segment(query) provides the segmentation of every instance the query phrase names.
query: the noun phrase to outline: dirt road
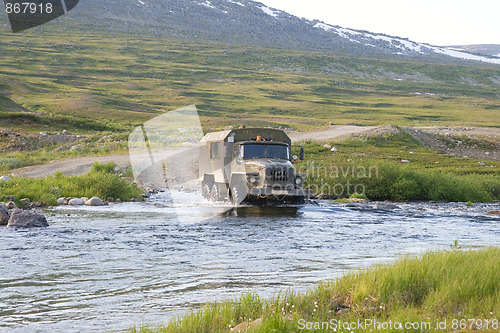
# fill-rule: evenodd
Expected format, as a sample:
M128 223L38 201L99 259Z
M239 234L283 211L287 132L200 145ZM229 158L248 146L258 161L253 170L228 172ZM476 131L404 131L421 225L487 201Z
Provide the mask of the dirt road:
M354 134L361 134L375 129L377 127L371 127L351 126L345 125L347 126L329 126L328 128L320 130L307 132L295 132L289 133L290 138L294 141L302 141L309 140L324 141L336 139L336 140L343 139L347 138Z
M24 167L10 171L9 174L18 177L29 177L40 178L52 175L59 171L60 171L68 175L80 175L89 172L92 166L96 161L100 163L106 163L113 162L122 167L130 165L129 154L125 155L115 155L103 156L83 157L59 160L50 162L45 164Z
M95 161L102 163L115 162L119 167L130 166L129 154L124 155L114 155L94 157L83 157L53 161L49 163L41 165L30 166L10 171L9 174L13 176L26 177L46 177L60 171L68 175L78 175L87 173L91 168ZM353 126L331 126L327 128L308 132L292 132L289 135L294 142L309 140L324 141L345 139L353 135L379 135L390 128L394 131L394 126L369 127ZM440 134L444 135L476 137L500 145L500 128L474 128L422 127L417 129L418 133ZM476 148L464 151L457 149L456 155L481 158L480 155L486 158L495 159L500 158L500 148L496 152L494 148L487 156L483 151L476 151ZM431 148L439 148L437 144L433 147L433 144L428 144ZM448 149L448 154L454 154L453 149ZM414 136L417 135L411 131L408 131ZM421 137L416 137L422 141ZM405 128L406 131L411 128Z

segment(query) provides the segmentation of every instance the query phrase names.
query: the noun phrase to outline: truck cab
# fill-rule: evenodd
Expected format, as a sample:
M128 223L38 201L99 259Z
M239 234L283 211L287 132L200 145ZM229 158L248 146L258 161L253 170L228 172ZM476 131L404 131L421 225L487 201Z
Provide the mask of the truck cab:
M252 128L209 133L201 140L203 144L200 150L200 176L202 180L202 193L207 200L216 201L230 201L234 204L248 203L273 204L277 203L296 204L302 204L308 193L301 188L306 175L296 173L292 164L291 151L291 141L284 131L276 129L262 128Z

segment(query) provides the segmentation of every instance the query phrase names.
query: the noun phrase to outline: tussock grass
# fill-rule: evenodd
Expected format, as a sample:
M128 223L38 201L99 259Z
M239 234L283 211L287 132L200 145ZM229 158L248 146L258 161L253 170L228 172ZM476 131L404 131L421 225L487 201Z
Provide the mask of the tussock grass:
M88 174L80 176L67 176L59 172L52 176L44 178L13 178L9 181L4 181L0 182L0 201L5 201L10 196L15 196L15 200L19 205L19 200L23 198L28 198L32 201L41 203L45 205L56 205L58 197L90 197L97 196L105 200L107 197L120 198L123 202L138 197L144 192L133 183L113 172L115 165L111 163L103 165L96 163Z
M436 322L447 320L447 328L439 332L458 331L452 327L453 320L459 321L474 318L490 321L490 327L480 331L497 332L491 325L491 321L498 318L500 311L500 248L494 247L477 250L463 250L453 245L451 251L428 252L420 257L404 257L391 264L381 265L347 274L336 280L321 283L304 293L289 291L281 293L269 300L261 300L256 294L246 294L234 302L227 302L208 304L199 310L159 327L147 326L133 328L130 332L231 332L231 329L242 323L252 323L247 328L237 327L243 332L334 332L333 326L324 327L319 329L300 329L306 322L329 323L333 320L347 322L369 319L380 322L418 323L427 322L431 324L430 328L406 329L405 332L422 332L435 331ZM397 332L403 330L378 330L372 327L348 330L352 332L378 331ZM349 310L339 310L340 305L348 306Z

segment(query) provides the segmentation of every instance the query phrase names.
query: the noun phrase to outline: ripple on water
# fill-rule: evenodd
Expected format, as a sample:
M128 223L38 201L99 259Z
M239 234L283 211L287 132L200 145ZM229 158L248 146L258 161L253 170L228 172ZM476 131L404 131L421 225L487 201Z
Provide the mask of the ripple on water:
M250 289L265 297L289 287L302 290L321 280L333 278L348 270L394 260L398 254L416 254L428 249L448 248L456 239L463 245L498 245L500 237L499 217L484 214L489 210L498 209L498 205L478 204L471 208L462 203L423 203L401 204L398 210L383 210L372 207L347 207L341 204L324 202L299 208L289 207L250 207L232 208L217 204L192 205L189 200L176 206L159 196L146 203L126 203L103 207L58 207L47 212L50 228L24 231L0 228L0 330L9 328L15 332L62 330L66 331L119 330L145 322L158 323L208 301L231 299Z

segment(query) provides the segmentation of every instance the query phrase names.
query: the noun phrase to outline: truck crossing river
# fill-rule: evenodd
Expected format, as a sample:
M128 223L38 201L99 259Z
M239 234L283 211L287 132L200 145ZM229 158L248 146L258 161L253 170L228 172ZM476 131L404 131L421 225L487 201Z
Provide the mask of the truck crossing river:
M291 154L291 140L285 132L277 129L261 128L249 128L207 133L201 141L202 145L200 149L200 176L202 180L202 193L205 198L212 201L230 201L234 204L248 203L271 204L302 204L310 193L302 188L306 175L295 172L292 161L297 160ZM301 147L300 159L304 159L304 152Z

